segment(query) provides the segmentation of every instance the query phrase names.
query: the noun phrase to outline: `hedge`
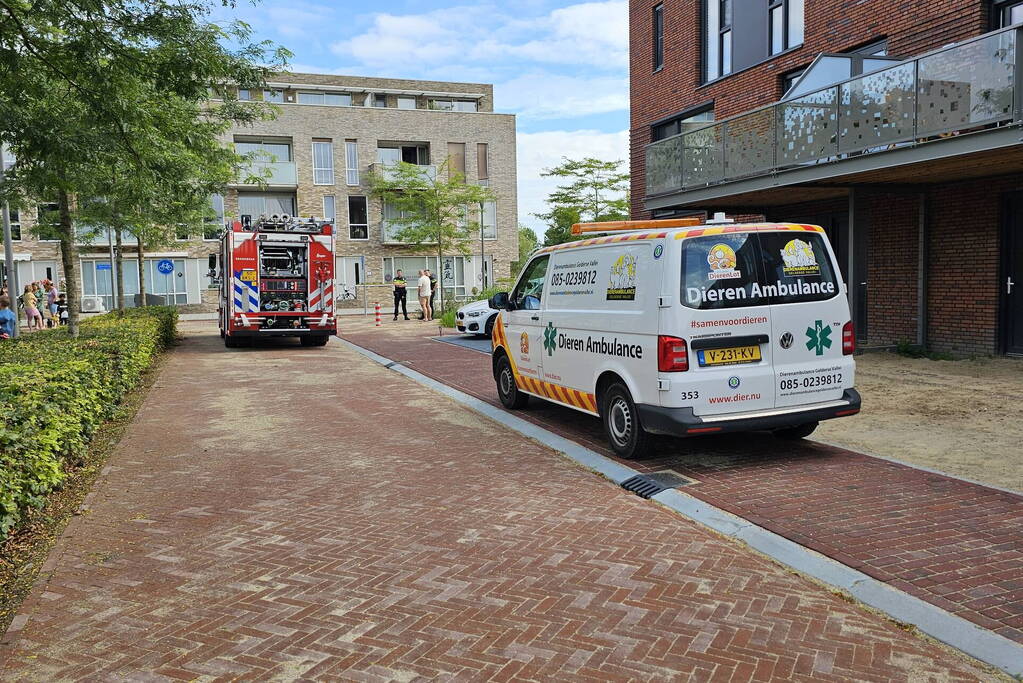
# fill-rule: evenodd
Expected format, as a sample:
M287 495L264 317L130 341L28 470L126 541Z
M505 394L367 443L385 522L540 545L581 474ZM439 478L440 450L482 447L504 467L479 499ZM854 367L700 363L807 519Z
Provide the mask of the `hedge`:
M16 525L27 507L43 505L46 493L60 485L66 475L65 466L77 464L97 426L112 415L126 394L137 385L160 351L174 341L178 316L175 307L147 307L86 318L81 325L79 338L71 339L65 327L23 335L16 339L0 341L0 539Z

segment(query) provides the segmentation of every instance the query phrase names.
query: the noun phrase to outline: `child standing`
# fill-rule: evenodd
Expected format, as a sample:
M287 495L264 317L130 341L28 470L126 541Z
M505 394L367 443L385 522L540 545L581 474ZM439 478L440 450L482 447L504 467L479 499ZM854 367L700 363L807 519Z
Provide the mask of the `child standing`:
M0 297L0 339L6 339L11 338L14 334L14 330L17 323L17 317L10 309L11 300L8 296L4 295Z
M62 293L59 296L56 303L56 315L60 325L67 325L69 316L66 295Z

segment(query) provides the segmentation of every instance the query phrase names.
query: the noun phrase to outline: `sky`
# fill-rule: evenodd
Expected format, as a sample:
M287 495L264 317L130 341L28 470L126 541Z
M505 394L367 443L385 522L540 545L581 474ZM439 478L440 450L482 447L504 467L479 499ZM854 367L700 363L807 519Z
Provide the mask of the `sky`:
M290 70L300 72L489 83L494 85L495 111L517 114L519 221L543 235L543 225L532 214L545 210L544 199L557 183L539 176L542 169L557 165L565 157L578 159L587 156L628 161L628 28L627 1L585 2L558 2L547 0L521 0L499 3L435 0L397 0L374 3L342 1L268 0L253 5L242 0L230 15L249 23L257 38L270 40L293 51Z

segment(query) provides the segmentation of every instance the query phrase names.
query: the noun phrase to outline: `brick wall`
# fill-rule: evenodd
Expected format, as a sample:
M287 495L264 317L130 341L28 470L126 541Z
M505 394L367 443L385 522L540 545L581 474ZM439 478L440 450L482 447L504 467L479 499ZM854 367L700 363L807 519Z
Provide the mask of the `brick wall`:
M632 209L633 218L649 218L643 204L645 192L645 146L649 143L650 123L712 100L718 120L776 101L781 95L781 75L807 65L820 52L841 52L878 39L887 38L890 55L911 56L988 31L987 4L979 0L815 0L806 1L804 46L783 53L761 64L702 86L700 82L701 39L699 34L701 0L664 0L664 68L652 74L651 8L661 0L630 0L631 139Z
M915 342L917 338L918 316L918 284L919 194L872 194L867 198L869 219L867 273L867 337L869 345L887 345L904 341Z

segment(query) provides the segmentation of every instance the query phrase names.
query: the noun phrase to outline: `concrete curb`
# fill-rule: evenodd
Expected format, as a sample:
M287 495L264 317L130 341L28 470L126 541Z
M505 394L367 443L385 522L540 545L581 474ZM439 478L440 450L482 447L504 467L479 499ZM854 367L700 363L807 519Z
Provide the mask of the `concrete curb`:
M728 537L736 539L763 554L802 573L848 593L861 602L881 611L897 621L913 625L928 635L1017 678L1023 678L1023 646L845 565L741 518L672 488L654 495L652 499L689 519ZM617 484L642 473L618 463L581 445L344 339L340 339L342 344L368 358L450 398L521 434L561 452L574 461L604 476Z

